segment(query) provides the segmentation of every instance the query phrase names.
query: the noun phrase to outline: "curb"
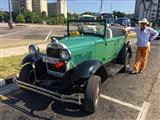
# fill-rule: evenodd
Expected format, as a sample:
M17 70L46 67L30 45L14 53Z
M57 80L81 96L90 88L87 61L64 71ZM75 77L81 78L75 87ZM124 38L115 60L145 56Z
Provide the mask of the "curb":
M9 77L11 78L1 79L2 82L0 82L1 83L4 83L3 86L0 86L0 95L5 95L10 93L19 89L19 88L13 81L13 77Z

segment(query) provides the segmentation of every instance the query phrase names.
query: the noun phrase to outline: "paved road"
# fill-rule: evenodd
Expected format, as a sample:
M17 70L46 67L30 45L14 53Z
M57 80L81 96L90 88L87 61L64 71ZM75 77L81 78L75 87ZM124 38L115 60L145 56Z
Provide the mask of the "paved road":
M145 101L150 104L150 108L147 115L147 120L160 120L160 110L158 109L160 105L159 101L160 97L160 92L155 93L154 91L157 91L158 87L154 89L154 86L160 82L156 79L160 70L160 41L154 41L152 45L151 54L150 54L146 71L142 74L135 75L131 75L127 73L120 73L116 76L107 79L107 80L102 86L102 93L104 97L108 96L112 98L110 100L102 98L100 100L100 104L96 113L92 114L88 114L84 112L83 107L71 104L66 104L58 102L46 97L33 93L28 93L21 90L15 92L6 96L6 100L3 100L1 104L1 112L0 119L3 120L48 120L91 120L138 120L137 117L141 112L136 109L141 109ZM133 51L135 57L135 47ZM132 65L134 61L132 58Z
M2 48L11 47L16 47L22 44L25 45L27 45L33 43L44 43L45 38L46 38L50 31L52 31L51 36L53 36L60 37L64 35L66 28L65 26L57 26L49 25L51 26L35 25L27 25L19 26L15 26L14 29L10 30L6 25L0 27L0 35L1 43L0 43Z

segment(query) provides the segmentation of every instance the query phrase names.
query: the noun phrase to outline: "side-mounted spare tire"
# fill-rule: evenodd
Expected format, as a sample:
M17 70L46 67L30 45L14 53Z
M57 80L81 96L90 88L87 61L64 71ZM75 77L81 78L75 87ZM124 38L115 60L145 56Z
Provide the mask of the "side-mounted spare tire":
M94 113L96 110L98 106L100 94L101 79L100 77L96 75L92 75L89 79L86 86L85 94L84 107L86 111L90 113Z

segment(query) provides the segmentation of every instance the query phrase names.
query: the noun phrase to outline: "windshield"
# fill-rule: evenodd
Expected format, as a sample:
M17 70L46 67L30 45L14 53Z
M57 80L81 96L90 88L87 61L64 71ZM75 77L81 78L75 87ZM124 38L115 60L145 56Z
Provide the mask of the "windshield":
M89 34L98 35L104 37L105 37L105 32L106 22L104 21L88 20L86 21L76 20L78 21L68 21L68 35L71 35L71 33L75 33L76 32L80 35L84 35Z

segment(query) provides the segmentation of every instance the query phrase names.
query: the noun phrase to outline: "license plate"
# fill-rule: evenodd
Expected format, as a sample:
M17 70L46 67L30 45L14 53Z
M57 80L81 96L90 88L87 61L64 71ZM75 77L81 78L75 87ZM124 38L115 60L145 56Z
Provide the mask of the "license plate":
M59 59L55 58L54 58L43 56L43 62L45 62L55 64L59 62Z

